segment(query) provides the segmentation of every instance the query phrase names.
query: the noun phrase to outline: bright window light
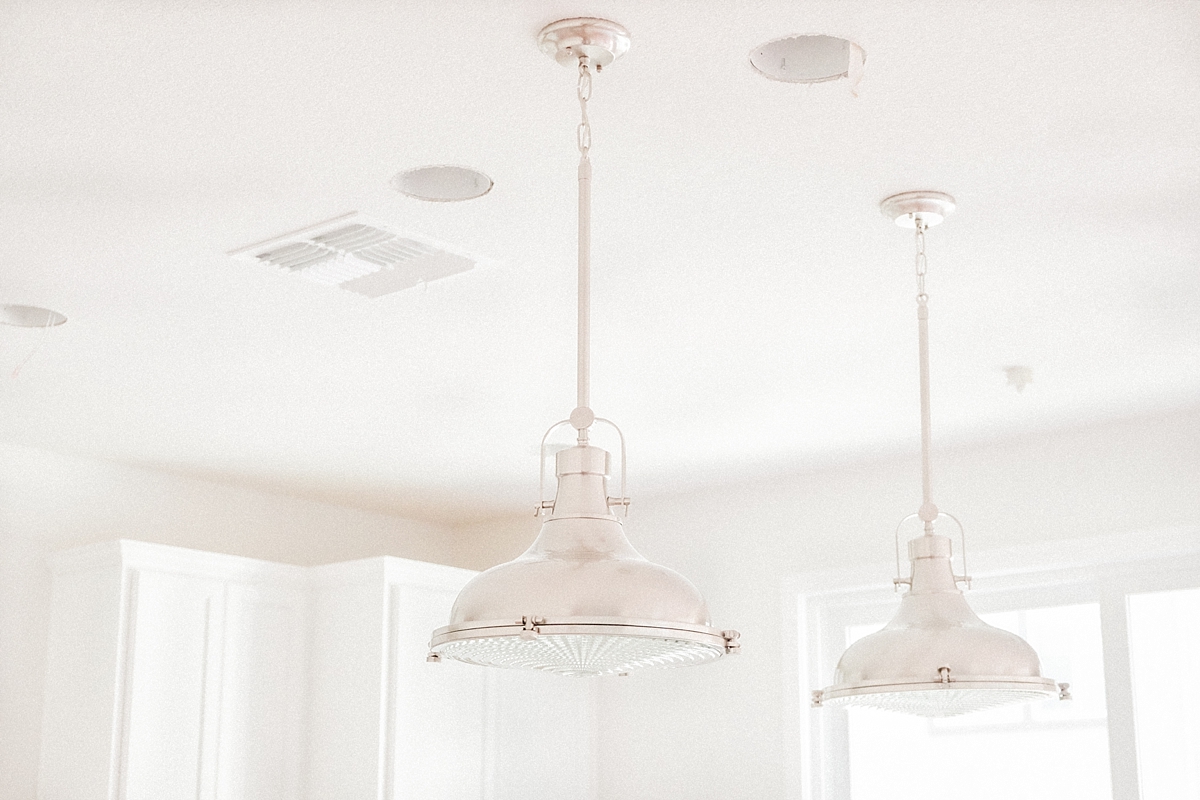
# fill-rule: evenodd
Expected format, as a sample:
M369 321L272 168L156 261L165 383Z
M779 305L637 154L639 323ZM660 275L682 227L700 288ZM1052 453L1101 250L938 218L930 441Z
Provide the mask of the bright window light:
M1092 800L1111 797L1100 613L1098 604L1081 604L979 615L988 623L1024 637L1042 657L1044 672L1069 683L1076 700L1003 707L951 718L929 720L865 708L851 708L848 715L850 796L853 800L886 797L890 800L912 800L969 795L974 800ZM847 643L880 628L881 624L847 626Z
M1200 797L1200 684L1196 681L1200 673L1200 588L1129 595L1128 599L1129 631L1141 800L1175 800Z

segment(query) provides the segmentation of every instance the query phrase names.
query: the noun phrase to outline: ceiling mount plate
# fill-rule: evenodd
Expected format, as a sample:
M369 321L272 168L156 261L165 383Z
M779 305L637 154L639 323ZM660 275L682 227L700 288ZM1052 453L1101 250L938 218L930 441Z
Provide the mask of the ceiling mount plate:
M882 213L901 227L915 228L917 218L921 219L926 226L933 227L941 222L955 210L955 199L950 195L942 192L921 190L900 193L884 199L880 205Z
M627 52L631 43L630 35L624 27L608 20L597 18L570 18L551 23L542 29L538 36L538 43L541 50L565 66L576 66L581 57L589 59L596 67L605 67Z

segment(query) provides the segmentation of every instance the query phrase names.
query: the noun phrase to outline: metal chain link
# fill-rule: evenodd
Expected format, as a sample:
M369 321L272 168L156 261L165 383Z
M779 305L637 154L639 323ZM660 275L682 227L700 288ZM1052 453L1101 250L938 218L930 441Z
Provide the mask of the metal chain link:
M592 88L592 76L589 66L589 59L580 57L579 62L579 78L577 91L581 112L581 121L577 129L578 146L582 157L587 158L591 143L591 130L588 112L587 103L591 96Z
M917 279L917 301L922 304L926 303L928 299L925 288L925 277L927 269L927 262L925 250L925 232L928 227L921 218L917 217L915 221L916 254L915 259L915 271Z

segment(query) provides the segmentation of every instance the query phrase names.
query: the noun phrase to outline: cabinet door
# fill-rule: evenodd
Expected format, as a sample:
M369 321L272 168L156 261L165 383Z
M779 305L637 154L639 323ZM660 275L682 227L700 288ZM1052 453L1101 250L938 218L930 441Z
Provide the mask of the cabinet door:
M43 800L298 800L300 791L307 664L307 587L296 568L136 542L108 542L64 553L56 559L48 647L46 692L39 797Z
M68 576L56 575L53 584L47 651L47 665L38 800L76 800L111 797L110 787L123 746L118 720L124 709L121 658L122 626L128 615L121 565L112 563L73 571Z
M213 579L145 570L136 572L132 632L126 652L128 667L124 729L126 733L118 796L123 800L204 800L215 797L215 748L218 732L220 701L220 673L223 641L224 583Z
M217 796L219 800L297 800L301 795L306 695L307 636L304 597L299 590L268 586L231 584L227 587L219 737L217 749Z
M317 569L324 574L336 569L340 573L333 577L323 576L322 585L312 598L312 638L310 646L308 715L307 796L311 800L381 800L381 765L387 762L381 742L383 727L383 680L385 590L382 563L371 569L371 562L360 562L344 576L337 566Z
M457 590L393 584L389 588L389 690L392 694L388 707L392 757L385 764L385 799L390 800L480 800L484 795L484 683L486 670L452 661L427 663L428 637L434 628L446 624Z

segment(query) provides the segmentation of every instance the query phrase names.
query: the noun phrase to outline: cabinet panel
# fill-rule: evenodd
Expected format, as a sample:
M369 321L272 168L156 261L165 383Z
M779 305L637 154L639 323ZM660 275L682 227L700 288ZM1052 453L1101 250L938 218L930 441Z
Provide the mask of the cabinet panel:
M71 580L56 580L53 586L43 716L43 728L38 793L39 800L76 800L110 798L110 782L116 778L111 767L120 754L119 728L116 717L122 706L120 663L122 619L127 599L122 596L122 570L117 563L74 573Z
M306 628L302 593L266 587L233 585L227 588L219 744L217 751L219 800L296 800L301 796L304 711L307 697L306 674Z
M213 756L219 717L219 676L222 653L222 624L224 612L224 585L218 580L142 570L135 575L135 620L130 640L125 719L126 741L119 797L123 800L204 800L215 796L215 760Z
M388 800L414 800L434 797L446 800L481 800L484 783L484 670L455 662L427 663L428 637L433 628L445 624L458 591L441 588L395 585L389 587L390 602L391 728L394 741L388 772Z
M444 566L383 558L306 569L135 542L112 542L63 554L55 568L39 797L43 800L585 800L595 795L592 682L426 661L429 633L447 620L457 592L473 573Z
M383 717L381 693L384 644L384 587L382 565L373 570L352 570L350 575L328 580L313 596L307 794L314 800L373 800L380 797Z

